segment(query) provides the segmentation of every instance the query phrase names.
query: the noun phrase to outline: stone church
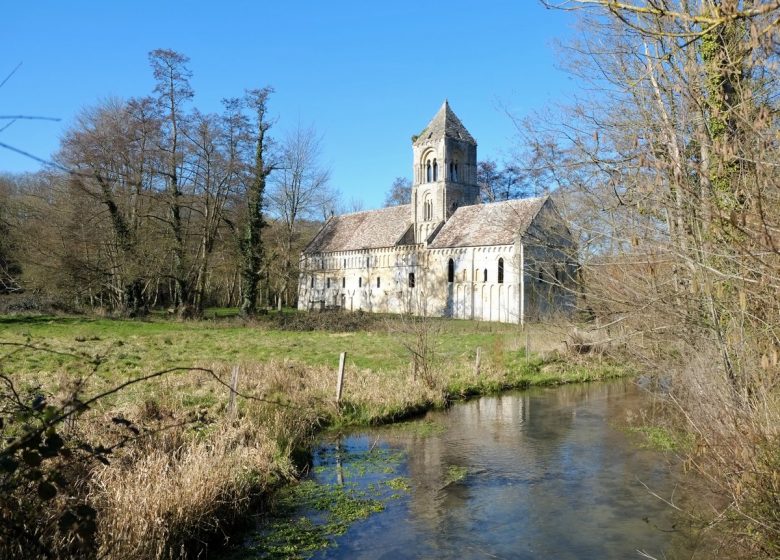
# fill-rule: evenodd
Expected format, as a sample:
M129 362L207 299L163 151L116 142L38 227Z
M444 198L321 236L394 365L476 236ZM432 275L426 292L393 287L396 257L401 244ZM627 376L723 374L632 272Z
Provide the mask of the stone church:
M420 314L457 318L518 323L570 312L574 308L576 264L573 238L549 196L484 204L480 203L477 175L477 144L446 101L420 135L413 136L413 179L411 204L331 217L301 254L298 308L304 310L336 308L371 312Z

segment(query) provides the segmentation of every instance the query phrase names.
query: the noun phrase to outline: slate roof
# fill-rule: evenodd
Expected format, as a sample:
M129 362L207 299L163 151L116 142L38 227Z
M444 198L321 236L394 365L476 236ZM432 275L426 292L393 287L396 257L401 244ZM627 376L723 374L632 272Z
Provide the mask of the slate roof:
M548 197L533 198L459 207L427 247L432 249L458 247L502 245L509 245L514 243L518 235L525 233L534 218L548 199Z
M446 99L439 110L413 143L416 144L421 144L430 139L437 139L443 137L447 137L465 141L475 145L477 144L475 140L452 110L449 105Z
M323 252L345 251L395 246L400 243L411 224L412 216L411 205L400 205L371 211L367 211L331 217L303 252L307 254Z

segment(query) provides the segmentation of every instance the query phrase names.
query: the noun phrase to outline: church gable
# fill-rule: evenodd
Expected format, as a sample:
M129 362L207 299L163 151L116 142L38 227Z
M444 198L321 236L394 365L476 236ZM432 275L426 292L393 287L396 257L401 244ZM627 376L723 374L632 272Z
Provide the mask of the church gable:
M460 207L443 226L428 247L432 249L500 245L513 245L519 236L526 232L534 219L548 199L547 197L534 198Z
M411 225L411 205L401 205L378 210L362 212L331 217L304 251L304 254L310 254L326 252L347 251L391 247L398 244L402 244Z

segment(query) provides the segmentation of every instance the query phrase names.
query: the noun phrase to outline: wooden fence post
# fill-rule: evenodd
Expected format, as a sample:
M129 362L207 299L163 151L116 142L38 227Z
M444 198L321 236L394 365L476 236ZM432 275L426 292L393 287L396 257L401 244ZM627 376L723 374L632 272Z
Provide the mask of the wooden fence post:
M346 357L347 353L345 352L340 353L339 366L337 379L336 396L336 401L338 405L341 399L343 387L344 377L344 373Z
M530 355L530 335L527 331L526 333L525 348L525 359L527 365L529 363Z
M235 416L236 410L236 400L238 383L239 371L239 366L235 365L232 370L230 386L229 400L227 410L229 416Z
M479 375L480 371L481 363L481 347L477 347L476 349L475 370L475 375Z

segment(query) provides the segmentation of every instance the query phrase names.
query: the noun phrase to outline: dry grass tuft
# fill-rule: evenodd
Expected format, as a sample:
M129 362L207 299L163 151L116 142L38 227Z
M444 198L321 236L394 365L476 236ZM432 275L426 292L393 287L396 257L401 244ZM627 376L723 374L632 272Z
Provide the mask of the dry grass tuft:
M738 395L725 376L713 375L718 363L717 354L703 352L678 374L671 398L683 421L683 428L695 436L696 446L685 455L687 467L700 475L721 501L710 505L716 512L711 525L713 537L730 541L723 544L741 551L748 557L780 557L780 426L780 396L770 380L778 378L778 371L749 381L750 390Z
M568 333L564 343L567 350L571 353L581 355L593 354L598 355L602 355L607 352L609 346L609 342L600 336L598 332L585 330L575 327Z
M101 511L100 533L103 537L100 553L108 558L185 558L192 541L202 542L221 530L249 508L251 495L258 482L272 480L274 474L290 475L289 471L280 473L276 444L261 431L238 427L220 422L207 437L201 440L183 437L179 447L169 445L178 438L167 437L160 449L151 449L122 466L107 466L94 476L93 496Z
M176 558L197 557L203 544L224 531L251 507L251 500L276 480L295 477L295 468L289 459L294 449L306 442L315 427L325 422L381 422L426 403L443 403L442 391L404 373L378 375L368 370L347 370L345 389L347 400L340 409L334 402L334 370L284 361L271 363L243 363L239 372L239 412L234 419L224 412L229 390L212 376L202 372L191 372L162 379L137 402L118 405L110 412L136 421L151 433L120 453L109 466L102 467L92 476L91 498L100 511L100 554L106 558ZM201 423L191 424L178 414L188 403L203 400ZM225 364L206 364L223 380L230 379L230 367ZM94 417L83 421L82 430L95 429Z

